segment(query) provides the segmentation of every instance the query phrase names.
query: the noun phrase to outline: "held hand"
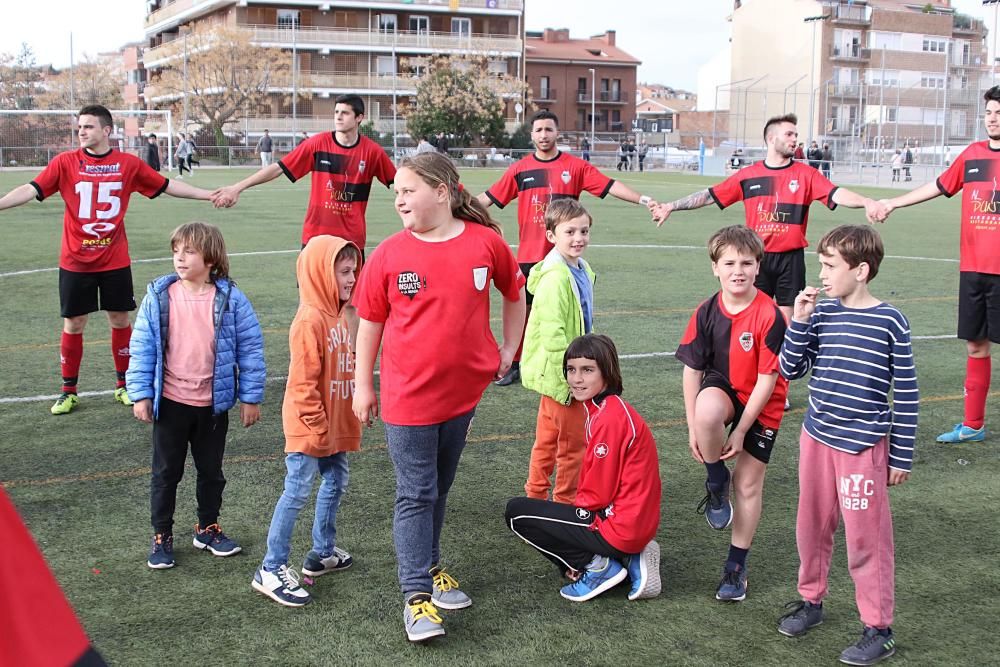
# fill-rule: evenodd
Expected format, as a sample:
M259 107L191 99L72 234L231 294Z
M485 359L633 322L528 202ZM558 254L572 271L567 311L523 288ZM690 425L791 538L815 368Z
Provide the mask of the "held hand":
M814 287L806 286L796 297L793 306L793 312L792 319L797 322L804 323L808 323L809 319L814 311L820 290Z
M144 399L135 402L133 406L133 413L135 418L140 421L146 423L152 423L152 399Z
M357 419L363 424L368 427L372 427L374 419L378 417L379 411L378 403L375 395L374 388L363 388L356 385L355 392L352 404L352 410Z
M704 464L704 460L702 455L698 446L696 437L693 432L689 432L689 448L693 458L698 462Z
M911 473L891 468L890 467L888 475L888 486L890 487L900 485L907 481Z
M878 203L882 205L885 211L886 218L894 211L896 207L893 199L881 199Z
M655 202L651 202L649 209L654 222L655 222L659 228L669 217L673 209L669 203L657 204Z
M734 430L727 439L720 456L720 460L728 460L738 455L743 451L744 445L745 433L738 430Z
M241 403L240 408L240 414L241 422L244 427L250 427L259 421L260 417L260 408L259 404L253 404Z
M886 207L881 201L877 201L870 199L865 199L865 206L866 216L869 223L883 223L888 215L888 211Z
M500 360L496 376L496 379L500 379L504 377L511 368L516 350L503 345L499 347Z
M228 208L234 206L238 201L240 192L233 186L228 186L219 188L212 192L211 197L213 204L216 208Z

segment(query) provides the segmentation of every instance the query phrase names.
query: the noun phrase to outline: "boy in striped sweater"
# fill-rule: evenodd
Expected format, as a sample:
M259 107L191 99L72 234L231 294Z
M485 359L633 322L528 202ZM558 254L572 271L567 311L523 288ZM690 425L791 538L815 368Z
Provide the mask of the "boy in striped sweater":
M796 532L800 563L797 588L803 599L789 604L790 611L779 620L779 632L792 638L821 623L835 529L843 516L850 573L855 585L856 601L864 627L860 641L841 652L840 661L850 665L871 665L894 654L895 642L891 628L894 606L894 548L887 488L907 481L911 469L919 399L908 321L896 308L871 295L867 284L876 276L884 251L880 237L871 227L845 224L827 233L818 244L822 288L806 287L795 299L792 317L780 353L780 373L791 381L812 372L809 403L800 438L799 482L800 486ZM830 298L816 303L821 290Z

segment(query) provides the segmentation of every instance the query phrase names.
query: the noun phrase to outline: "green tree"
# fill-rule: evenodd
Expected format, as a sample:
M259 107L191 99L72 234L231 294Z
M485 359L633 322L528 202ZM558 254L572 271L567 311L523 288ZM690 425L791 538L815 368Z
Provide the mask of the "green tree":
M26 43L22 43L19 53L15 56L9 53L0 53L0 108L7 109L27 110L35 108L38 95L42 88L43 68L39 67L31 47Z

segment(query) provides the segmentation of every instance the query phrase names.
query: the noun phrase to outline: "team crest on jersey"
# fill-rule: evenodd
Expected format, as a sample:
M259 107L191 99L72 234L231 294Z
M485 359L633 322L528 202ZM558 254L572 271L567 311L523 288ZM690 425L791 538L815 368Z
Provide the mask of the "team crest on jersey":
M488 267L475 267L473 270L473 279L475 288L479 291L481 291L486 287L488 275Z
M591 515L590 511L580 508L576 508L576 514L579 519L585 520L589 519Z
M788 187L791 192L794 193L799 189L799 183L797 179L794 179L789 182Z
M564 184L568 184L570 180L571 176L569 171L568 170L564 170L561 174L561 180L562 180Z
M365 160L361 160L359 161L358 172L359 174L363 174L365 170L366 166L366 164Z
M749 352L753 347L753 336L751 332L747 331L740 334L739 339L738 339L741 347L745 352Z
M598 443L594 448L594 454L596 458L601 459L605 458L609 452L609 446L605 443Z
M397 281L397 287L400 293L408 297L412 300L417 293L422 289L427 289L426 278L421 278L416 272L408 271L403 271L398 274Z

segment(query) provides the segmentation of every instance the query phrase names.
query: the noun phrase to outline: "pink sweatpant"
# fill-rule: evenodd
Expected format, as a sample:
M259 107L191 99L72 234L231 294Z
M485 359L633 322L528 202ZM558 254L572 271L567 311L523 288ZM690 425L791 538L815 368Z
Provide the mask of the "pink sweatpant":
M894 550L892 524L888 495L887 439L859 455L838 451L815 440L803 430L800 437L799 481L800 491L796 528L796 535L800 562L798 590L802 598L814 604L821 602L828 592L828 578L833 548L833 538L841 516L844 521L849 570L855 586L855 596L861 619L866 626L884 628L892 625L894 608Z

